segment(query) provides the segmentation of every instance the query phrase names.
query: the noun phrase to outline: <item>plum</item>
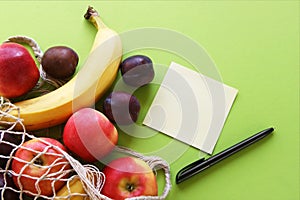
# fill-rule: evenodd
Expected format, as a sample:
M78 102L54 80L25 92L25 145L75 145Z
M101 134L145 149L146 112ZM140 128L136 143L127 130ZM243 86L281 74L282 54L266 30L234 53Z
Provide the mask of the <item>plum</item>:
M149 83L153 80L154 76L154 72L152 60L148 57L143 55L136 55L126 58L120 65L120 66L122 77L125 83L131 86L138 87L140 87Z
M136 122L139 114L140 109L140 105L139 101L135 96L125 92L121 92L120 91L116 92L112 92L109 96L107 96L103 103L103 112L109 120L120 125L128 125L133 123Z
M6 187L16 188L15 187L11 173L7 172L9 171L1 171L0 174L0 193L1 194L4 187L6 181ZM19 194L10 189L5 188L5 190L3 196L5 200L15 200L19 199ZM0 200L2 200L2 199L1 195L0 196ZM5 180L4 178L5 176Z
M3 138L0 141L0 155L5 156L10 156L10 154L14 148L17 148L14 146L10 144L20 145L20 140L16 137L9 133L1 132L0 134L0 138ZM0 157L0 166L1 168L5 168L8 160L8 158L6 158ZM12 144L4 143L7 142L11 143Z
M56 46L49 48L44 54L42 58L42 62L41 62L43 69L46 73L54 78L59 79L63 79L71 77L75 72L79 59L78 54L72 49L68 47L64 46Z

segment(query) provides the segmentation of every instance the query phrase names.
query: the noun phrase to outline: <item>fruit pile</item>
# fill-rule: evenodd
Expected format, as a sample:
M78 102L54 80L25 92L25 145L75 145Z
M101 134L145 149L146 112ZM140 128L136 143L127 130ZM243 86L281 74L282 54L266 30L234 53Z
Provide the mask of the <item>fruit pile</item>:
M0 62L0 95L13 101L18 101L33 97L32 94L36 92L38 96L47 92L51 92L45 90L44 84L47 83L55 89L61 86L71 79L75 72L79 60L77 53L71 48L64 46L54 46L50 48L43 54L37 43L31 38L24 36L14 36L9 38L6 42L0 45L0 53L1 57ZM26 47L21 44L28 44L32 49L38 62L41 64L39 70L34 59ZM43 93L38 91L45 91Z
M119 200L144 196L143 198L164 199L170 190L169 167L167 163L159 157L151 156L144 156L127 148L117 146L118 140L118 131L114 125L128 125L136 122L140 109L140 103L134 95L121 91L113 92L106 97L103 103L103 113L91 107L105 94L116 78L119 70L125 83L133 87L141 87L151 82L154 76L153 64L149 57L142 55L131 56L121 62L122 52L122 45L118 34L106 26L101 20L98 13L90 6L85 16L98 30L91 52L83 66L75 74L79 59L78 54L71 48L64 46L51 47L43 55L33 39L26 37L12 37L9 41L0 45L0 195L1 199L35 199L39 197L45 199L112 199ZM44 136L34 136L35 130L40 132L56 125L63 126L61 140ZM165 172L166 178L166 185L162 195L158 196L158 187L154 171L158 168L162 168ZM42 88L46 82L54 86L53 92L41 93L35 98L27 95ZM36 61L25 47L18 43L26 43L32 47L40 67L36 66ZM110 160L106 164L103 160ZM99 163L103 166L98 167Z

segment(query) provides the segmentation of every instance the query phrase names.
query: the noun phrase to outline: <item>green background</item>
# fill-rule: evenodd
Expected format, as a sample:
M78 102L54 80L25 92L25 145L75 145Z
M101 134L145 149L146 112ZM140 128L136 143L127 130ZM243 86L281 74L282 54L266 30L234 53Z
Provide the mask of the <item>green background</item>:
M120 33L138 28L149 27L158 27L170 29L184 34L197 42L204 47L216 63L223 82L238 89L239 93L223 129L215 149L214 154L267 127L274 126L276 130L273 135L259 142L179 185L175 185L174 178L177 171L189 163L204 155L194 148L189 148L175 161L171 163L171 171L173 187L167 199L242 200L299 200L299 54L299 1L108 1L0 1L0 40L3 41L11 35L26 35L35 39L44 50L55 45L66 45L75 49L80 56L81 65L88 54L96 32L94 28L82 18L88 5L94 6L101 14L106 24ZM150 149L157 148L171 140L162 134L157 134L145 142L138 139L133 139L120 131L120 145L125 145L141 152L146 152ZM160 52L148 51L147 53L155 63L168 64L171 60L181 61L177 58ZM141 98L142 103L150 104L141 89L138 94ZM147 90L149 98L154 95L156 89L149 86ZM160 192L163 185L163 179L159 173Z

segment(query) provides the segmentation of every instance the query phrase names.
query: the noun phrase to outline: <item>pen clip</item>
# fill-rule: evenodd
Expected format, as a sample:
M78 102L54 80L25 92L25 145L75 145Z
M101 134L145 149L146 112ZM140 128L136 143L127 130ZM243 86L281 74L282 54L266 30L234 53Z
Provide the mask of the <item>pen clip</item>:
M189 164L183 168L177 173L176 177L176 181L177 183L181 181L182 177L183 174L184 176L184 173L195 166L199 165L199 164L204 162L206 160L205 158L201 158L201 159L195 161Z

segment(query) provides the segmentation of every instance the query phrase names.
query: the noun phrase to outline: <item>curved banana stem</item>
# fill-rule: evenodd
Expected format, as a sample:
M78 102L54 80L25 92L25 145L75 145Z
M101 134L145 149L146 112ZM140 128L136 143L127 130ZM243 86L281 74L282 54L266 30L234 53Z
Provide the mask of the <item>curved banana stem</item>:
M93 7L89 6L87 12L85 13L84 18L90 21L98 30L103 28L107 28L107 27L103 22L101 19L99 14L98 13Z
M89 107L95 104L105 93L111 86L117 76L120 62L122 57L122 42L120 36L115 31L104 25L98 14L92 8L87 9L89 14L88 20L93 23L98 30L95 36L93 45L86 61L75 76L65 84L59 88L47 94L23 101L16 102L15 105L20 108L20 115L27 130L33 131L50 127L63 123L69 118L74 111L85 107ZM11 119L4 116L1 120L14 121ZM15 116L19 113L13 111L8 113ZM15 130L22 130L22 127L16 125Z

